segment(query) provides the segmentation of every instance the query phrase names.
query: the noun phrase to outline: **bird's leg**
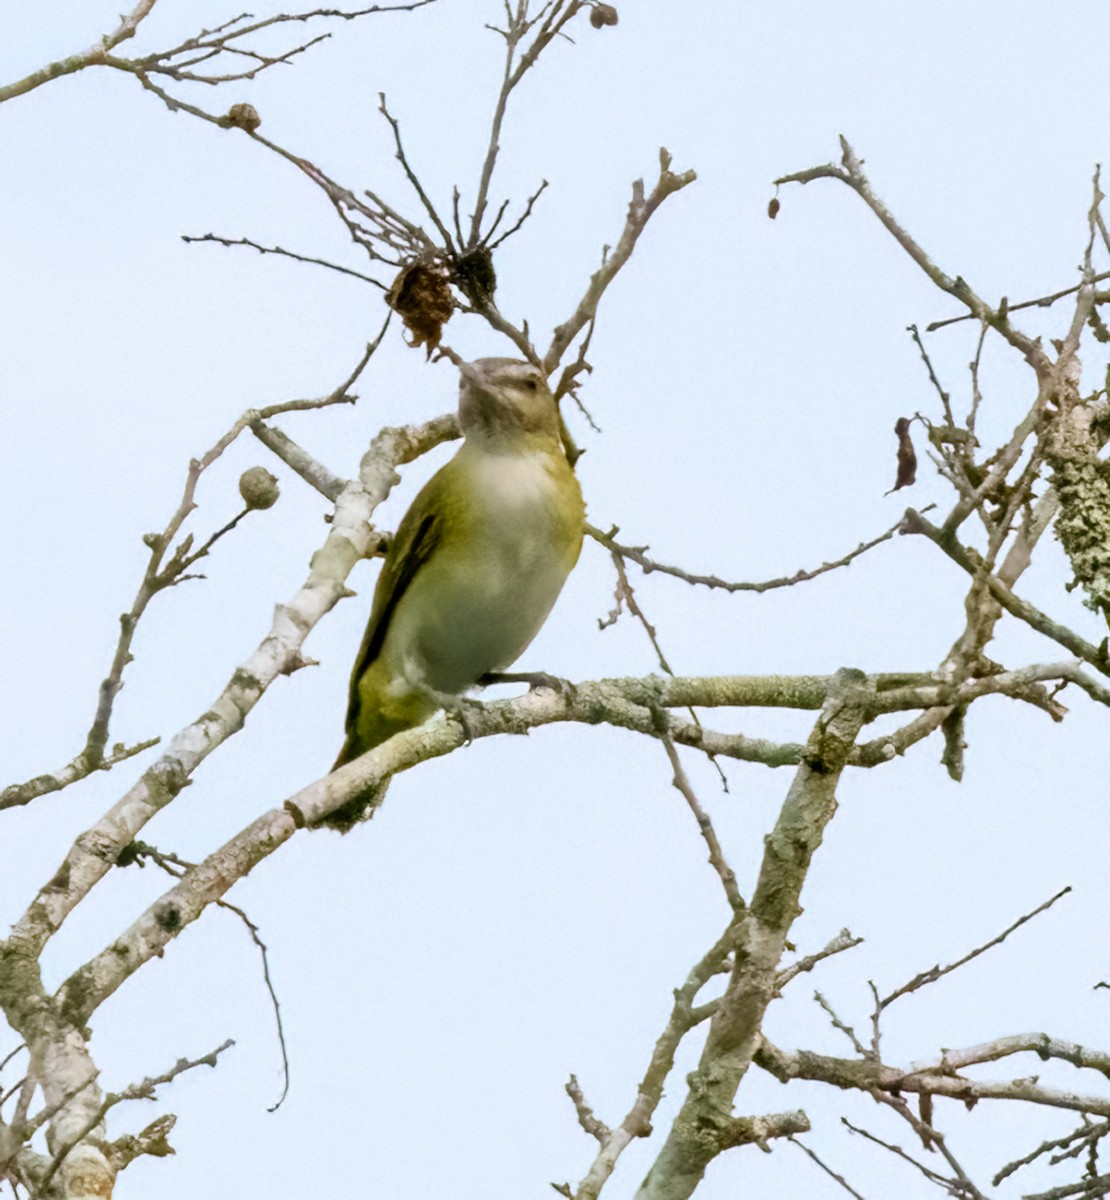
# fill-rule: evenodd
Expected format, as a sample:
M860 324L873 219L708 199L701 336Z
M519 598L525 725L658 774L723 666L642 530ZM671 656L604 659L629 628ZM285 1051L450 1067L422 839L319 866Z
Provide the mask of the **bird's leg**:
M530 691L542 688L553 690L565 696L572 696L576 689L571 681L541 671L539 672L505 673L495 672L484 674L477 679L478 686L485 687L496 684L511 683L527 683Z
M467 714L467 710L480 712L486 707L481 701L461 694L442 692L423 682L415 684L420 693L445 712L459 720L468 744L474 740L474 732Z

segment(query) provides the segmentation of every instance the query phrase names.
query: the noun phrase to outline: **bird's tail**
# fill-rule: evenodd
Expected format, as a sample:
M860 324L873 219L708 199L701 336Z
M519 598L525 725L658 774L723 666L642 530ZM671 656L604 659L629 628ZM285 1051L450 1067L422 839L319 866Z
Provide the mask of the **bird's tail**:
M436 706L417 694L415 700L393 712L386 712L380 704L361 712L353 721L348 717L347 736L331 770L335 770L359 757L403 730L413 727L431 715ZM346 833L357 824L369 819L383 800L389 781L388 777L357 794L316 824Z
M316 823L314 827L327 827L346 833L359 824L370 819L383 800L389 783L389 776L377 783L362 790ZM366 738L358 738L352 732L347 737L331 769L333 771L357 758L378 742L367 743Z
M384 798L391 776L386 778L364 789L325 817L314 823L314 828L326 827L346 833L359 824L371 819Z

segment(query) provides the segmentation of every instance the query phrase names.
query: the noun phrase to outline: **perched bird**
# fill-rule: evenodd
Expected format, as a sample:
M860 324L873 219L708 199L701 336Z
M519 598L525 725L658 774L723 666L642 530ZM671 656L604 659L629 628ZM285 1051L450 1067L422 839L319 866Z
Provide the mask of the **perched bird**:
M459 417L465 440L458 452L422 489L400 523L377 582L367 629L351 677L345 742L333 768L345 764L399 732L422 723L451 698L514 662L539 632L578 557L582 543L584 510L580 488L560 442L556 405L541 370L525 361L488 357L461 365ZM324 820L327 825L346 830L359 820L381 792L360 795Z

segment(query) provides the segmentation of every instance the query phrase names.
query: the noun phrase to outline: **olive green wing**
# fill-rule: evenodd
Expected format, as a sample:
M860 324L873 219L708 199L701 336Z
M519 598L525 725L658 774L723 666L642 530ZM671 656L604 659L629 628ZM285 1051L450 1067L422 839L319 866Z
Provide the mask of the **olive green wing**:
M398 605L420 570L440 543L444 523L436 505L427 501L434 496L438 475L426 485L402 520L386 555L376 587L368 625L351 676L346 726L347 735L353 735L357 726L361 705L359 681L380 654Z

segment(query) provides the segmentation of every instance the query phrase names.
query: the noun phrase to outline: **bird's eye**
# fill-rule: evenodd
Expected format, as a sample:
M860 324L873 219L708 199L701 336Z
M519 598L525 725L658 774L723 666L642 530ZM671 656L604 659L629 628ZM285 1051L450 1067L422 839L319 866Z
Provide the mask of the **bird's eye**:
M523 385L528 391L535 392L538 387L538 383L536 379L532 378L528 378L523 381Z

